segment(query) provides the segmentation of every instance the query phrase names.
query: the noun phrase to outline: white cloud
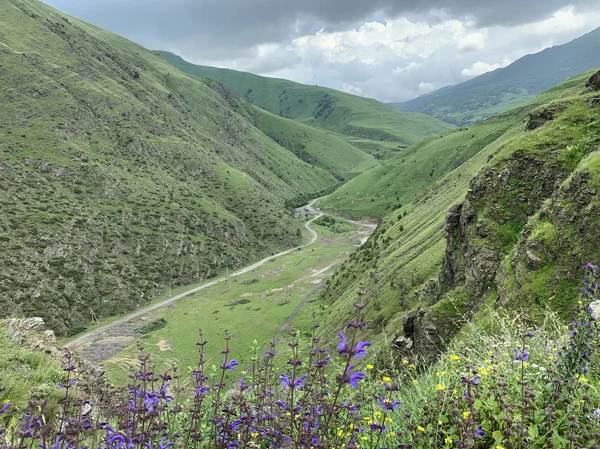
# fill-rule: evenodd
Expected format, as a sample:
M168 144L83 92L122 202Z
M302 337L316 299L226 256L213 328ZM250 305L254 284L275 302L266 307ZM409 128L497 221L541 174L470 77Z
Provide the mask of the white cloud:
M569 7L560 9L548 19L524 25L478 28L476 23L468 18L460 20L439 14L435 20L422 16L390 18L362 23L352 29L339 31L324 29L278 44L265 44L255 47L255 51L246 56L233 59L191 59L197 63L235 68L269 76L286 78L309 84L316 84L386 101L404 101L438 88L457 83L507 65L526 54L537 52L549 46L565 43L600 25L600 11L581 13Z
M461 75L470 78L475 77L488 72L502 67L502 64L489 64L481 61L477 61L471 65L471 67L461 70Z

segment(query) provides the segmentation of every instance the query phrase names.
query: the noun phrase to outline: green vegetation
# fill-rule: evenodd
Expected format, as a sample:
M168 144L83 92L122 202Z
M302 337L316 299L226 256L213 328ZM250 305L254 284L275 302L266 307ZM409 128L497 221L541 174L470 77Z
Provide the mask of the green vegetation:
M31 396L33 386L39 397L49 399L54 406L61 396L57 383L62 379L63 371L59 361L39 350L30 349L10 339L4 322L0 321L0 383L3 389L0 393L0 409L7 401L22 409L26 407Z
M424 138L453 128L453 126L422 114L406 113L377 101L356 96L323 87L305 85L281 79L263 77L249 73L191 64L179 57L167 52L155 52L184 72L202 78L213 78L234 90L249 102L278 116L292 119L301 123L337 133L339 138L343 139L360 149L381 158L386 158L399 150L404 149Z
M0 286L0 315L40 316L61 336L81 329L85 322L130 310L152 299L169 285L190 284L213 276L226 267L230 269L301 242L301 224L286 207L286 202L301 195L309 196L338 184L336 177L299 159L237 114L221 96L195 78L178 71L165 60L127 40L67 16L35 0L0 0L2 40L0 139L0 255L4 278ZM347 170L362 169L359 160Z
M396 103L395 106L405 111L421 112L444 121L461 126L467 124L475 123L514 107L532 98L538 94L577 74L600 67L600 28L590 33L563 45L552 47L536 54L526 56L506 67L482 75L463 83L438 90L404 103Z
M316 313L320 321L327 311L316 302L316 292L337 266L352 252L357 241L355 225L342 224L336 221L336 226L331 227L312 224L320 236L314 245L278 258L250 272L201 291L176 303L174 307L161 309L153 312L153 322L160 321L162 326L145 334L142 340L146 352L150 353L160 369L167 369L174 363L184 368L195 364L197 353L198 329L202 329L204 339L209 342L205 347L207 363L218 365L221 358L222 343L225 332L231 337L230 344L242 369L248 369L252 353L251 342L255 339L265 350L268 343L273 337L286 338L286 331L295 325L305 336L310 334L312 322L312 312ZM130 346L104 363L111 380L116 383L125 383L131 367L137 363L137 346L133 341Z
M160 318L155 320L154 320L135 329L135 332L144 335L166 327L167 323L164 319L165 318Z
M374 341L407 337L413 342L413 351L433 355L448 343L474 313L482 321L487 306L529 307L534 320L541 319L547 305L567 318L574 303L585 262L600 260L599 243L591 212L598 209L596 192L600 191L597 150L600 143L600 124L593 100L598 93L582 94L591 72L574 78L542 94L523 106L464 131L456 131L418 145L431 151L432 160L446 148L457 148L473 139L495 138L459 166L428 187L411 202L392 212L386 206L398 200L382 199L378 209L368 209L368 205L340 205L340 209L352 214L354 208L361 214L387 213L377 231L364 246L344 263L323 291L322 297L331 312L322 327L323 336L332 339L335 335L335 324L347 320L358 284L363 282L375 305L367 313ZM555 117L534 131L525 131L529 113L544 109L557 111ZM321 204L327 205L352 186L362 184L367 190L371 171L353 180ZM397 157L372 171L383 172L401 168Z
M293 120L284 118L252 105L243 99L237 92L213 79L207 79L202 81L209 86L223 97L238 113L246 118L266 135L307 163L325 170L342 182L379 164L375 158L344 141L336 134L299 123Z
M384 216L408 204L424 192L426 188L465 162L499 137L510 127L522 120L523 113L505 114L495 120L491 120L477 126L457 130L447 134L430 138L409 148L378 167L358 177L347 183L319 203L322 207L352 216Z

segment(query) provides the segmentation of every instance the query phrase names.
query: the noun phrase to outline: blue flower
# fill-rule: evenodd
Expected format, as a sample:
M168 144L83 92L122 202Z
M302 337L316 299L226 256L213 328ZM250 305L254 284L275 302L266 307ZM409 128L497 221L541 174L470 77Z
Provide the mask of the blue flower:
M304 386L304 382L307 377L307 375L303 375L296 379L292 376L291 380L286 374L282 373L280 375L280 380L282 384L283 388L292 388L296 390Z
M357 388L358 382L366 377L364 372L358 371L353 373L351 372L354 367L353 365L349 365L344 373L342 377L341 382L350 384L352 388Z
M525 362L528 360L529 356L529 354L528 349L524 349L523 353L521 354L520 350L518 348L514 348L515 356L514 360Z
M234 367L240 364L234 359L233 359L228 362L227 363L225 358L221 367L223 369L228 369L232 371L234 371Z
M475 436L480 439L484 437L486 433L482 428L482 426L483 425L479 424L476 429Z
M10 403L6 403L1 409L0 407L0 415L3 414L7 413L10 408L12 405L12 403L8 402Z
M401 403L401 401L397 400L393 400L385 398L380 397L382 396L377 396L379 404L383 408L384 412L395 411Z

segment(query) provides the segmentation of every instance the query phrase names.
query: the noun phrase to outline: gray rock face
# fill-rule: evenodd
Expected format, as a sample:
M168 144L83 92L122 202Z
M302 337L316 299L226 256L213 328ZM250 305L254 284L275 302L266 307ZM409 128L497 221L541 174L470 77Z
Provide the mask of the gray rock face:
M595 73L595 74L591 76L586 85L586 92L593 92L600 91L600 71Z
M7 320L6 325L10 332L27 331L41 331L45 329L45 324L42 318L38 317L34 317L32 318L23 318L19 319L15 318Z
M542 126L549 121L554 119L557 111L553 108L547 108L542 110L534 112L530 114L528 122L526 126L526 130L534 130Z

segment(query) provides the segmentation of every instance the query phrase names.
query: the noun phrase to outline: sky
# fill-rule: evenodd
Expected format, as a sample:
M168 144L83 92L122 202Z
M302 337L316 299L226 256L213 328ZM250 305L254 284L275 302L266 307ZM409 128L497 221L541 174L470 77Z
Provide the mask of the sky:
M568 42L600 26L600 0L217 0L43 0L49 4L69 14L124 36L150 49L171 51L196 64L224 67L329 87L387 102L401 102L448 85L459 83L489 71L506 66L522 56Z

